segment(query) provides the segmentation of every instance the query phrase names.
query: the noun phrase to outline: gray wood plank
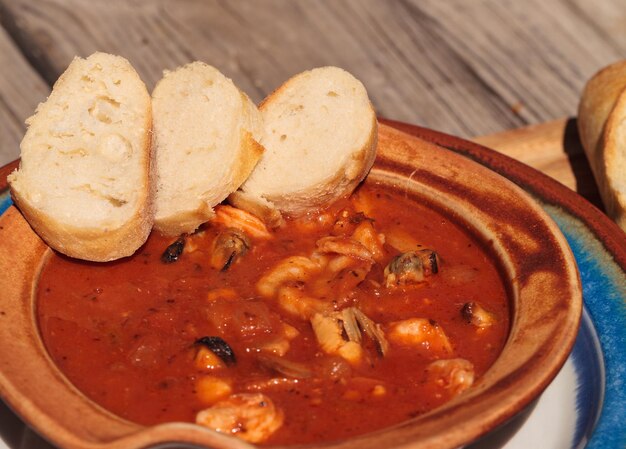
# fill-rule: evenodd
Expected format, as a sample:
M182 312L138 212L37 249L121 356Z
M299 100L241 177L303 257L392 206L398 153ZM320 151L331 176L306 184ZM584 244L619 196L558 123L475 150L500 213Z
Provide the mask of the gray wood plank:
M49 91L48 86L26 61L4 28L0 27L0 74L0 166L5 164L19 157L19 144L25 130L24 120L33 113L38 103L45 99Z
M364 81L379 115L426 126L465 137L486 134L575 114L579 94L586 79L604 65L626 56L626 28L617 26L626 15L626 1L596 0L592 8L582 0L483 0L477 1L399 0L382 2L374 0L227 1L213 0L132 0L41 0L0 0L8 17L19 25L19 34L46 80L53 81L63 70L74 55L87 55L98 49L127 56L151 89L163 71L199 58L221 69L257 102L291 75L312 67L332 64L346 68Z
M540 0L484 2L442 2L428 0L419 3L420 11L425 11L444 31L441 36L480 78L496 92L527 123L532 124L565 115L575 115L579 96L586 81L600 68L618 59L626 57L626 46L622 47L607 40L601 26L592 25L587 14L581 14L567 2L558 0L544 1ZM621 15L626 14L626 2L622 2ZM620 32L626 39L626 29ZM600 1L593 4L613 3Z

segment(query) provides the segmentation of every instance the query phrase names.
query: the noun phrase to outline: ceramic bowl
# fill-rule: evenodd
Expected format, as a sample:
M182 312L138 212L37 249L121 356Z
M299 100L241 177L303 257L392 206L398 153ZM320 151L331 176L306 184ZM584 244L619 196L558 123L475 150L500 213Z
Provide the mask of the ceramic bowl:
M511 182L469 159L385 125L380 124L378 158L367 182L375 182L423 201L469 227L477 237L492 248L508 287L512 313L510 334L502 352L494 364L468 391L435 410L387 429L342 441L307 447L343 448L454 448L474 440L512 417L538 396L555 376L567 358L576 337L582 308L580 280L572 253L556 225L527 194ZM29 424L46 438L60 447L75 449L106 449L195 446L217 448L250 448L245 442L190 424L176 423L145 427L128 422L103 409L81 394L54 365L43 346L35 318L35 294L39 270L51 250L37 237L14 207L9 207L0 219L0 392L5 401ZM0 173L4 180L9 168Z

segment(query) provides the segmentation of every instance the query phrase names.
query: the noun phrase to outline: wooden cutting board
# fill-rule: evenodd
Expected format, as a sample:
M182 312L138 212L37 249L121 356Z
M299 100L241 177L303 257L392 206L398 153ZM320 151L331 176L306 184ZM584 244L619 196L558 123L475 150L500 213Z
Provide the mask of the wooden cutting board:
M471 140L498 151L524 163L550 176L581 195L593 204L602 209L602 205L595 181L578 136L575 118L564 118L558 120L490 135L477 137Z

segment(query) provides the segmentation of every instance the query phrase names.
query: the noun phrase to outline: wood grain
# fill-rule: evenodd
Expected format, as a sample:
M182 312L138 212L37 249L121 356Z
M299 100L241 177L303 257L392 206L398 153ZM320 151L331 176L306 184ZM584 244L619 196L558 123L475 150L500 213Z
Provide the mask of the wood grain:
M19 156L19 145L25 129L24 120L33 113L38 103L47 97L49 90L48 86L28 63L14 44L4 29L0 28L0 84L0 165L4 165Z

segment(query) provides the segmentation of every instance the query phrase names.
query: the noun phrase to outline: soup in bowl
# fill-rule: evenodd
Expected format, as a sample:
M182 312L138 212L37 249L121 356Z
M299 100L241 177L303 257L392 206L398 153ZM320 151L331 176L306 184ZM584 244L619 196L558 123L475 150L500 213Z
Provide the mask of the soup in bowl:
M133 257L105 264L79 262L53 253L36 236L13 208L3 215L3 274L7 288L0 297L5 323L0 351L4 365L0 386L7 401L33 426L57 444L67 447L143 447L159 443L185 443L214 447L283 446L304 444L323 447L453 447L467 443L514 415L542 391L563 364L574 341L581 309L580 285L573 257L557 227L521 189L476 163L383 125L379 137L379 157L368 179L351 196L308 216L288 220L280 229L270 230L252 216L226 205L218 206L216 218L193 234L170 240L155 234Z

